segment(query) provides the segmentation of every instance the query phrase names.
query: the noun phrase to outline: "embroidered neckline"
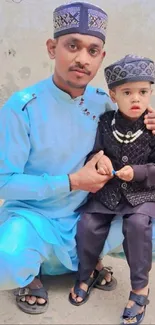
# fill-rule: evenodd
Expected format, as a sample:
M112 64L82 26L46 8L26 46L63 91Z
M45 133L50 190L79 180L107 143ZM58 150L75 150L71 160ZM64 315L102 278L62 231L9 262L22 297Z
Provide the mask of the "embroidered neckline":
M145 127L145 125L144 125L135 132L129 131L125 133L123 133L117 130L116 125L116 117L118 113L119 112L115 112L114 115L114 116L111 123L112 131L113 134L116 140L121 143L125 143L126 144L131 143L133 142L143 134ZM122 115L121 116L122 118ZM141 117L140 118L141 120Z

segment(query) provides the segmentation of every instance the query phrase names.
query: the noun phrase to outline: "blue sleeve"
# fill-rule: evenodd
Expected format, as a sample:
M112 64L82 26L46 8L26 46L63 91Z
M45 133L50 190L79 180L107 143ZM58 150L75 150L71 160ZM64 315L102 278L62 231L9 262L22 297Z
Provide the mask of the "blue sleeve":
M25 166L28 160L31 148L30 146L29 133L30 126L29 123L29 119L26 108L23 112L21 108L22 107L14 109L12 105L20 106L16 97L14 94L0 110L0 199L9 200L42 200L51 197L53 198L68 193L70 190L68 175L54 176L49 176L47 173L40 176L30 175L24 174Z

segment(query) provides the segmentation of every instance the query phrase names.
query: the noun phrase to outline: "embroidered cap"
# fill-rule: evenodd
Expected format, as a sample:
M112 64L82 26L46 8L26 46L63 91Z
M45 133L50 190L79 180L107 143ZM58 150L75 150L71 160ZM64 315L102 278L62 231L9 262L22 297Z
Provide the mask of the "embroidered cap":
M127 55L122 59L105 68L105 76L108 86L109 89L111 89L122 84L129 82L144 81L148 81L152 83L155 83L155 63L151 60L149 58L141 57L133 55Z
M108 17L106 13L100 8L94 5L88 3L82 2L73 2L59 7L55 9L53 16L54 34L54 38L64 35L73 33L77 33L94 36L99 38L105 42Z

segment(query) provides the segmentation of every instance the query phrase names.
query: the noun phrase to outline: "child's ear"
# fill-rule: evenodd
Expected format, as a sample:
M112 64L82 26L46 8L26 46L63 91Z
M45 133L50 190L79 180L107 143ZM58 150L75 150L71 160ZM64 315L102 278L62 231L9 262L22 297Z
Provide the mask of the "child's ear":
M116 102L116 98L115 100L116 95L115 90L109 90L109 94L111 99L115 104Z

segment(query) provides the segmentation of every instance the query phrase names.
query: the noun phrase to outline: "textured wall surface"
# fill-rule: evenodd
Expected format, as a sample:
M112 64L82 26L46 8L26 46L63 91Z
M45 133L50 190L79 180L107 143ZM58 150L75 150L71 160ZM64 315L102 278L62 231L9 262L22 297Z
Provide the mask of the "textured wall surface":
M49 60L46 50L46 40L52 36L52 12L55 7L65 2L61 0L0 0L0 60L1 64L0 81L0 105L15 91L47 77L52 73L54 63ZM155 0L150 0L91 0L91 2L102 7L109 15L109 23L106 46L107 56L104 62L104 66L128 53L138 54L144 56L148 56L155 60ZM94 79L93 84L105 87L103 75L103 68L101 68L96 78Z

